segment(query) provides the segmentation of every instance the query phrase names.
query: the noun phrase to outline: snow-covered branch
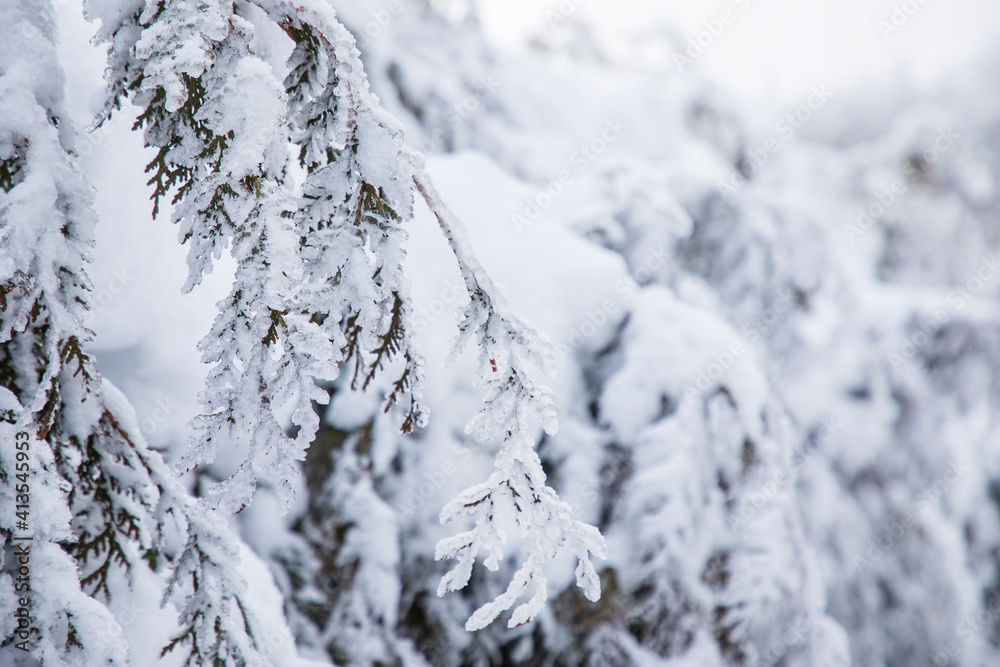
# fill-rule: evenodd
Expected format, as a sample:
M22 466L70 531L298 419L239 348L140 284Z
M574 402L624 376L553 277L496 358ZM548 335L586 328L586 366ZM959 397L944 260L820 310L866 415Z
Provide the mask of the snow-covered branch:
M506 535L497 523L498 504L510 507L529 552L504 594L477 610L465 625L469 631L482 629L511 607L534 584L534 595L514 611L508 623L510 628L532 620L542 609L547 597L544 563L567 548L578 560L576 579L588 599L595 601L600 597L600 581L590 556L607 557L605 541L596 528L572 518L572 510L549 485L534 446L538 420L547 434L554 435L559 424L550 388L535 383L527 364L531 362L548 373L554 372L554 354L548 340L509 310L505 300L473 255L462 225L442 200L424 171L415 173L415 185L434 214L455 255L470 296L452 352L456 354L473 338L478 346L478 383L486 387L485 407L467 426L465 432L483 442L503 440L494 471L486 482L470 487L445 506L440 517L445 524L466 516L475 520L475 527L438 543L435 559L456 558L457 564L442 579L437 590L440 596L467 586L476 559L482 552L487 569L498 570Z
M149 166L155 206L171 194L182 242L189 243L190 290L227 246L236 261L236 280L200 350L211 369L202 398L204 412L194 423L201 435L181 462L182 471L213 460L220 440L246 448L246 458L230 478L211 488L205 505L239 513L251 500L259 476L272 477L284 509L289 506L299 465L318 428L314 405L327 399L316 383L336 380L339 365L352 364L351 389L369 389L378 373L391 372L395 378L385 392L384 409L404 404L403 432L425 424L427 411L421 398L422 358L411 346L409 284L405 274L404 225L412 219L414 190L419 191L434 212L455 253L471 299L460 326L456 351L475 338L479 346L479 377L487 392L485 409L469 424L468 433L482 440L503 439L496 472L486 484L465 493L476 497L445 508L444 519L471 514L478 527L439 548L438 557L457 556L459 564L442 585L442 591L464 587L477 553L486 548L488 567L496 568L504 536L492 518L492 503L510 504L532 552L505 596L479 612L468 627L483 627L534 583L536 596L513 617L518 624L536 616L546 596L543 562L566 547L579 558L578 580L592 600L599 596L599 583L589 555L604 555L604 542L595 529L571 519L569 507L548 487L534 446L536 418L553 434L557 423L551 390L534 382L529 363L551 372L554 356L546 340L513 313L472 254L460 226L437 195L414 153L404 148L401 125L382 110L370 90L354 39L326 4L309 0L254 0L257 6L294 41L283 87L254 49L254 26L242 5L215 0L197 7L185 2L162 2L133 12L91 10L103 22L101 38L111 43L107 113L131 94L147 144L158 151ZM290 167L280 156L290 141L306 178L300 189L292 190L284 178ZM275 411L293 404L293 435L286 434Z
M129 93L140 110L138 125L145 128L145 142L158 151L146 169L152 174L154 214L161 198L171 195L183 242L190 244L188 290L195 286L227 246L237 265L232 293L219 304L219 317L201 344L204 362L213 364L201 399L204 413L193 422L200 435L179 465L183 471L214 460L220 440L245 449L248 455L232 476L210 489L205 504L237 513L251 501L259 476L272 478L285 510L289 506L300 465L319 425L312 403L326 403L328 395L316 385L336 380L340 364L354 362L353 387L367 390L377 375L391 368L396 378L386 392L385 409L405 404L404 432L424 424L427 415L421 397L422 359L411 346L409 330L409 287L403 271L403 224L412 217L412 188L398 124L380 110L370 93L352 36L338 23L329 7L321 3L260 1L257 5L295 41L284 86L254 50L255 28L242 4L165 2L132 13L91 2L91 16L102 20L101 38L110 42L106 115ZM300 192L286 184L288 142L294 145L307 176ZM287 434L275 413L291 405L294 435Z

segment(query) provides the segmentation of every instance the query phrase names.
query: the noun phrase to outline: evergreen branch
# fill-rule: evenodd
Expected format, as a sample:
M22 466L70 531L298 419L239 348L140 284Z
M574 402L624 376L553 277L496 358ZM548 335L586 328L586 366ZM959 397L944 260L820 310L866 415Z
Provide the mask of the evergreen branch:
M534 581L536 594L512 613L508 628L531 621L541 610L548 596L543 564L567 547L578 560L577 583L592 602L600 598L600 582L590 557L607 557L607 546L597 529L572 518L571 508L549 487L534 445L531 419L539 418L546 433L554 434L557 427L554 402L549 389L534 384L520 359L530 359L550 373L554 365L551 347L538 331L509 312L507 304L473 254L461 223L443 202L425 173L417 170L413 182L435 216L457 260L470 297L455 345L456 353L467 339L475 335L479 346L479 379L487 387L486 406L465 429L483 442L503 438L503 444L496 458L496 468L487 482L467 489L442 509L441 520L444 524L465 516L475 519L475 528L437 543L435 559L454 558L458 563L440 580L438 596L466 587L479 551L486 550L485 566L492 571L498 569L506 536L494 522L494 503L503 501L513 509L515 520L529 546L529 554L504 593L475 612L465 625L467 630L480 630L512 606Z

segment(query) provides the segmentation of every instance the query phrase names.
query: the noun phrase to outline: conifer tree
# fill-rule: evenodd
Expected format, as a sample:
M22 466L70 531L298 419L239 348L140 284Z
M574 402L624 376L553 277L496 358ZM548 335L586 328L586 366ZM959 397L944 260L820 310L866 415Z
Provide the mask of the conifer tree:
M72 126L62 112L61 71L55 59L53 14L50 4L31 2L2 10L11 42L2 62L0 128L3 151L0 231L4 276L0 291L0 327L4 440L0 470L4 497L2 530L5 551L14 556L17 538L30 537L30 581L16 581L18 559L4 561L5 606L27 597L30 633L17 637L6 620L3 656L20 661L23 649L46 665L129 664L123 631L103 603L110 602L110 581L120 575L129 584L137 568L153 568L170 575L165 599L182 606L181 633L164 651L189 645L188 664L241 663L263 664L252 637L253 620L246 613L237 618L243 583L232 571L236 558L233 533L218 519L193 509L193 502L156 453L147 448L130 407L112 385L102 380L88 346L94 335L83 325L93 291L86 270L95 225L91 192L75 163ZM186 544L179 553L172 553L172 543Z
M1000 654L1000 508L997 275L996 94L957 82L948 97L903 99L875 112L857 100L844 101L840 126L819 121L769 154L752 118L687 67L680 75L636 73L602 57L584 14L553 14L526 54L506 56L483 37L475 7L418 0L378 9L352 0L83 0L107 56L105 98L94 126L135 113L135 148L144 143L152 214L171 218L188 253L188 293L228 254L236 275L199 347L208 368L192 442L174 470L147 444L129 400L98 371L99 343L87 328L96 299L87 270L97 221L63 96L53 2L29 0L0 8L0 664L132 665L159 659L186 665L270 665L298 659L337 665L715 665L813 667L995 664ZM163 641L147 642L120 613L121 603L164 607ZM427 283L454 273L438 301L458 308L457 335L421 305ZM486 265L509 283L510 293L485 273L453 208L467 218ZM507 229L501 210L522 197L532 222ZM436 221L442 267L418 263ZM270 632L287 621L296 643L275 648ZM276 603L257 558L269 565L285 606ZM196 499L176 476L197 469ZM545 64L552 53L574 62L571 73ZM542 384L559 363L558 396ZM626 133L602 136L609 114ZM513 303L538 318L539 330L515 313ZM428 160L413 148L454 153Z
M0 7L5 46L0 53L0 326L0 399L2 406L0 481L3 497L0 533L3 549L3 661L20 661L28 655L47 664L127 664L127 650L120 626L102 603L86 594L92 590L104 591L104 572L112 565L132 566L140 554L122 543L143 537L133 523L143 513L133 496L138 490L129 479L113 481L104 464L119 466L117 443L102 440L109 423L102 412L94 362L85 349L92 336L81 323L89 303L90 284L85 268L93 235L92 196L71 155L73 135L62 110L62 76L56 57L54 15L50 3L33 1ZM29 601L22 626L14 614L22 596ZM77 560L82 561L83 582L77 570Z
M295 42L283 88L278 86L272 69L254 53L254 27L246 7L229 2L164 2L130 14L91 3L91 17L103 20L99 37L110 44L106 117L130 94L147 144L158 152L149 165L155 213L161 199L171 193L182 242L189 243L187 290L196 285L223 248L230 247L237 264L235 283L201 349L212 367L202 399L205 413L194 422L202 435L182 461L184 471L214 459L219 441L228 438L247 449L246 459L230 477L210 490L206 505L239 513L250 501L259 475L275 478L279 497L287 509L299 465L319 426L312 402L325 403L329 397L315 384L335 381L342 364L352 364L350 389L367 389L378 373L393 363L398 367L383 409L404 401L403 433L426 423L421 398L421 358L410 344L410 299L404 271L403 224L413 217L413 192L419 192L436 213L455 253L473 301L462 325L462 339L475 337L480 346L480 373L490 388L486 409L470 427L483 439L502 437L508 444L498 459L497 477L474 491L478 528L441 547L440 556L459 556L459 567L441 584L440 593L463 587L480 548L488 551L486 565L494 570L503 538L489 509L502 496L518 510L521 529L535 541L530 556L503 598L470 621L469 629L481 628L513 603L533 581L535 596L515 614L514 626L537 615L547 594L541 565L565 545L580 558L579 581L593 600L599 595L599 582L588 555L604 551L595 529L568 519L568 509L545 484L528 421L539 415L551 431L555 422L551 399L531 378L520 356L545 364L539 339L529 326L507 312L459 236L460 231L421 170L420 157L403 146L400 125L380 109L369 88L353 37L323 3L261 0L255 4ZM306 174L300 195L284 186L290 167L279 159L290 141ZM285 434L274 412L294 401L293 436ZM459 515L452 509L442 517L449 521Z

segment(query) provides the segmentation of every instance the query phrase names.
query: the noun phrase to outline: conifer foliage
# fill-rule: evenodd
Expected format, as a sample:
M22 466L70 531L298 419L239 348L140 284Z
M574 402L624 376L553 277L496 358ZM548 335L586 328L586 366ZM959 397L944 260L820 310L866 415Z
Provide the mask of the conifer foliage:
M475 528L438 542L435 559L456 558L457 564L440 580L438 595L464 588L469 582L477 555L485 551L484 563L490 570L498 570L506 535L496 521L497 506L504 503L511 508L522 535L530 540L529 554L504 593L477 610L465 625L468 630L482 629L510 607L534 584L534 595L514 611L507 625L511 628L530 621L543 609L548 593L543 567L566 547L579 559L575 578L589 600L596 601L600 596L600 581L590 556L607 557L606 544L596 528L572 518L572 510L547 484L541 462L534 448L534 420L540 420L546 434L555 435L558 425L555 405L549 389L534 382L525 364L532 362L551 373L555 356L550 342L508 310L504 299L471 253L462 227L434 189L423 171L417 174L416 185L429 204L458 259L462 276L470 296L454 347L454 355L474 336L480 343L478 353L479 380L487 389L484 408L467 426L465 432L486 443L501 438L503 445L496 459L496 469L487 481L466 489L442 510L441 521L448 523L467 515L475 518Z
M237 263L234 284L200 350L211 369L201 400L204 409L193 425L200 435L180 464L182 472L214 459L220 444L241 447L247 455L236 471L196 503L146 444L126 398L99 374L87 348L94 335L84 326L92 290L85 268L95 223L91 193L74 162L72 130L62 114L52 6L36 0L2 10L9 35L0 63L0 239L0 343L4 447L0 452L0 490L5 500L0 530L6 552L14 535L33 528L32 653L45 664L129 664L122 629L105 605L142 570L163 581L163 602L179 609L178 630L160 654L180 654L186 665L265 664L257 622L243 600L246 585L234 571L238 549L224 517L249 505L259 477L273 481L281 504L288 509L301 462L320 425L314 406L330 399L318 383L331 383L347 367L352 390L367 391L383 373L390 374L382 409L401 407L397 424L405 434L427 423L421 395L422 357L413 349L403 244L418 189L439 212L445 210L419 166L422 158L404 148L400 124L380 109L369 89L353 38L323 2L128 1L88 0L85 14L100 25L96 40L108 44L107 97L98 125L130 103L138 110L135 125L155 154L147 167L154 217L168 202L188 253L187 292L199 284L225 250ZM526 499L524 530L545 528L549 519L561 530L553 544L540 544L494 612L480 613L470 627L481 627L512 603L533 579L536 595L520 623L537 614L546 594L540 563L566 541L581 558L580 580L592 598L599 592L588 554L604 549L596 530L571 521L542 474L527 421L536 412L554 429L552 399L528 375L511 344L540 359L538 335L514 316L497 311L495 291L464 246L454 246L473 298L461 336L478 336L502 382L488 377L492 392L477 428L487 439L507 429L505 455L518 470L490 482L484 501L497 494ZM294 42L284 82L257 52L256 21L272 21ZM480 512L477 536L460 549L460 569L470 569L480 546L503 538ZM13 636L14 565L1 575L5 636ZM30 433L34 468L24 473L13 434ZM33 489L30 525L14 514L28 487ZM291 431L278 414L291 405ZM445 591L462 586L452 574Z
M205 410L196 425L203 435L182 462L186 470L214 458L219 441L228 438L249 451L240 469L211 492L209 504L238 512L248 504L265 463L286 508L292 497L292 482L319 425L311 403L328 400L315 383L335 380L341 363L353 363L351 389L367 389L377 373L395 361L398 368L384 409L405 399L404 433L426 422L420 395L421 361L408 336L410 300L404 271L403 224L411 218L415 186L441 218L444 209L424 174L414 171L419 158L404 148L399 124L381 110L371 95L353 38L324 4L303 2L260 2L255 4L295 41L282 89L271 70L254 52L253 26L237 4L171 2L151 5L116 24L102 14L102 36L111 43L108 110L120 107L124 95L132 91L147 144L158 151L148 166L156 202L171 192L182 241L190 244L188 289L197 284L215 256L230 243L237 267L233 289L202 347L205 361L214 365L202 400ZM491 516L496 494L506 494L523 517L519 521L526 532L556 534L551 544L539 542L503 600L470 621L470 628L481 627L518 598L531 580L537 585L534 599L511 622L517 625L538 614L546 594L540 565L566 542L581 559L579 577L590 598L599 596L599 584L587 553L604 549L595 530L568 519L569 510L545 484L527 420L538 410L550 431L555 428L553 401L531 379L519 356L543 362L537 337L523 322L498 311L494 291L473 265L467 248L455 242L455 222L447 226L472 298L459 341L475 336L481 343L481 369L491 390L485 411L469 428L484 440L501 435L509 442L499 457L497 477L460 502L476 509L477 529L441 546L440 555L460 555L458 568L442 582L441 593L464 586L479 548L488 549L487 566L494 568L503 538ZM306 173L300 194L283 186L292 167L276 159L290 140ZM285 435L274 411L295 400L294 436ZM131 24L143 27L134 42L118 40ZM127 62L118 54L134 52L135 62ZM449 508L442 519L451 521L458 513Z
M89 282L85 270L94 224L90 193L68 150L73 137L62 115L62 81L56 59L54 17L48 2L5 3L0 9L0 21L6 34L0 54L0 329L0 415L0 495L0 539L3 560L1 577L4 644L0 656L7 663L21 650L13 645L18 621L14 614L22 596L29 595L34 622L21 627L38 629L17 637L35 658L51 664L126 664L126 647L120 627L105 607L87 595L87 587L101 589L104 568L110 561L130 566L132 554L120 550L121 541L129 538L132 505L124 496L135 490L129 482L116 489L108 480L109 470L88 478L84 487L70 486L97 461L115 463L104 457L117 446L111 442L94 442L107 423L102 413L93 361L84 351L91 335L80 323L89 302ZM30 581L19 574L19 564L30 562ZM86 573L83 589L74 556L81 560Z
M396 378L384 408L405 402L404 432L423 424L426 418L421 399L421 357L412 348L407 327L410 302L403 266L403 223L412 216L411 158L404 152L399 125L378 108L369 91L353 38L323 3L259 2L256 7L295 40L283 85L270 65L256 55L250 5L228 2L199 3L181 2L152 3L123 14L117 6L92 2L91 16L102 20L101 38L110 43L106 116L129 95L140 110L137 124L157 154L147 167L154 190L154 214L161 198L170 196L183 243L189 244L189 289L197 285L224 248L230 247L237 264L235 284L202 348L206 362L214 365L202 400L205 409L196 426L202 435L182 462L185 470L214 459L220 441L247 448L247 458L234 474L210 493L210 505L236 512L247 505L261 471L278 481L279 494L287 508L305 451L319 424L311 403L328 400L314 382L335 380L341 363L353 363L352 387L366 389L379 372L395 364ZM274 412L294 401L294 436L286 435ZM293 191L287 181L296 166L306 172L300 191ZM289 141L297 154L297 165L286 160Z
M241 666L623 665L824 667L997 664L1000 659L1000 432L998 264L998 96L958 80L942 99L880 104L845 99L811 114L809 128L764 151L755 116L721 100L695 69L650 75L603 52L582 6L559 16L515 58L484 39L475 4L415 0L374 9L366 0L80 0L106 64L103 100L82 79L63 80L55 29L74 9L50 0L0 1L0 664ZM130 303L100 320L90 255L108 254L95 212L108 192L90 187L141 154L147 172L120 179L149 192L142 211L171 221L187 259L181 304L221 287L193 358L149 322L134 322L142 358L175 361L194 419L171 418L171 436L141 426L136 411L163 373L123 367L104 332L147 313ZM84 98L100 99L92 128L123 142L88 159L72 123ZM107 217L115 237L135 211ZM412 146L458 152L426 158Z
M179 604L182 633L163 650L170 651L185 643L190 650L188 664L262 664L250 637L252 620L245 616L235 625L229 606L238 606L243 584L234 573L234 537L223 521L193 510L193 501L155 451L148 450L131 409L114 386L102 380L87 349L93 334L82 324L90 304L91 285L85 269L94 231L91 192L74 162L72 131L61 110L61 70L55 59L52 9L46 2L4 6L3 25L11 30L4 53L0 125L5 181L0 198L0 232L5 273L0 304L0 364L3 380L3 446L0 473L4 497L2 535L7 553L15 553L11 537L30 535L30 611L34 630L24 646L44 665L129 665L121 627L106 607L117 580L130 586L138 570L170 572L165 599ZM11 588L12 563L3 575L5 620L14 616L7 606L22 597ZM30 435L28 462L13 450L17 432ZM5 660L18 658L24 648L6 643L0 650ZM26 517L14 512L28 503Z

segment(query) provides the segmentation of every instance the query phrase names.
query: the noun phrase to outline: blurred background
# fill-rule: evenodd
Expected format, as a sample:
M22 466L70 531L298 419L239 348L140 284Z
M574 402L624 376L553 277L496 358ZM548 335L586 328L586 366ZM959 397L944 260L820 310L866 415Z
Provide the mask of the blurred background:
M408 437L398 434L398 415L380 413L382 386L360 395L336 384L292 514L278 518L266 483L252 506L237 518L261 615L291 629L303 660L349 665L662 665L899 666L1000 664L1000 197L1000 5L993 0L736 0L708 2L480 0L329 0L358 42L372 87L386 108L402 120L444 197L468 226L476 252L518 310L557 346L560 432L537 445L551 483L579 518L599 527L609 542L601 602L589 603L574 588L570 557L551 563L548 606L536 622L508 630L505 618L474 634L461 629L470 613L503 589L522 552L514 529L500 574L477 567L468 591L438 598L434 543L457 529L438 524L439 509L462 488L489 475L497 445L474 443L462 431L480 404L471 350L446 367L462 292L456 267L427 210L413 222L408 253L418 341L427 359L428 428ZM186 267L168 209L153 220L143 168L150 158L126 108L107 125L86 133L100 96L103 59L76 0L66 0L59 9L70 111L81 131L78 151L96 189L100 228L93 270L100 369L134 402L145 436L172 463L184 452L205 371L196 349L232 279L224 260L204 286L182 296ZM257 48L281 72L290 46L282 33L260 32ZM192 488L229 475L243 453L231 451L187 483ZM149 623L150 638L132 638L136 655L149 655L168 630Z
M670 70L674 65L673 56L726 10L735 18L697 60L703 75L753 104L790 104L799 100L811 86L821 81L845 95L864 91L883 96L903 85L926 90L958 76L984 58L995 57L1000 8L986 0L960 0L954 3L922 2L907 3L890 0L797 3L786 0L734 0L713 2L564 2L578 9L573 13L599 53L615 64L646 70ZM529 51L533 38L550 28L547 12L559 12L559 4L524 1L479 3L485 34L498 45L513 51ZM443 11L464 12L464 3L441 2ZM894 8L902 11L907 21L897 26L893 19Z

